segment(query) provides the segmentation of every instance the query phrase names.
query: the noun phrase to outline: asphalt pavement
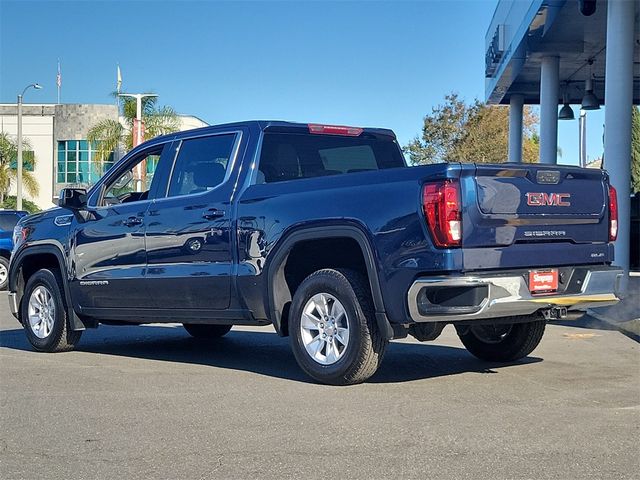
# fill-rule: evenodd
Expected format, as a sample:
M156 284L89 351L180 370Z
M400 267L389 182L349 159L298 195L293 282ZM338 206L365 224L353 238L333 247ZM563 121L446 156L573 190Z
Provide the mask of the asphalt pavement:
M373 479L381 478L522 479L640 479L640 350L637 342L593 319L549 325L541 345L528 359L508 365L481 362L466 352L450 326L437 341L422 344L410 339L391 343L380 371L366 384L349 387L331 387L313 383L297 367L287 339L280 338L269 328L236 328L220 341L194 341L180 326L102 327L85 332L75 352L56 354L33 353L19 325L9 313L4 292L0 296L0 479L57 479L237 479L264 478Z

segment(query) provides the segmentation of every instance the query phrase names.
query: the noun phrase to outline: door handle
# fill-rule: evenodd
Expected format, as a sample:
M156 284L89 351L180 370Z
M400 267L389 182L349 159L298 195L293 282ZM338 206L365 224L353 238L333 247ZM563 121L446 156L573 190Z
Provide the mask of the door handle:
M211 208L203 212L202 217L206 219L210 220L223 217L226 213L222 210L219 210L215 208Z
M128 219L123 220L123 224L126 226L130 227L138 225L140 225L143 223L143 219L139 217L135 217L133 216L131 217L126 218Z

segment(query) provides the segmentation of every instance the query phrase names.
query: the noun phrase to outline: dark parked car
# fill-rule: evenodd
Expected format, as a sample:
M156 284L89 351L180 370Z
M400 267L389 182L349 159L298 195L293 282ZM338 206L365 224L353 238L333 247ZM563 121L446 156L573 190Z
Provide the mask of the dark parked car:
M446 324L453 323L465 347L480 359L509 362L529 355L542 339L546 321L592 306L614 304L621 270L611 265L618 221L615 194L604 171L570 167L520 164L439 164L407 168L393 131L381 129L253 121L193 130L157 138L134 149L89 190L63 189L59 208L22 219L10 268L10 304L34 349L52 352L70 349L79 341L83 329L105 324L139 324L157 322L180 322L195 337L221 337L234 325L273 325L278 334L290 337L294 355L302 369L318 381L334 384L351 384L367 380L378 368L389 340L410 334L423 341L436 339Z
M4 290L7 288L8 280L9 261L14 244L13 239L14 228L20 219L28 214L29 212L12 210L0 210L0 290Z

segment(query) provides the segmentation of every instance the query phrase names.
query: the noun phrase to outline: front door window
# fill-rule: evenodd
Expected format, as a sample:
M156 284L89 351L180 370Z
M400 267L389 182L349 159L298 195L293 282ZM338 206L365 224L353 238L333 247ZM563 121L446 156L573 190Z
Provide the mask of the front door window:
M101 206L113 205L137 201L148 200L155 172L162 152L163 146L159 146L158 149L154 149L145 153L140 156L123 172L110 183L106 185L105 192L103 196Z

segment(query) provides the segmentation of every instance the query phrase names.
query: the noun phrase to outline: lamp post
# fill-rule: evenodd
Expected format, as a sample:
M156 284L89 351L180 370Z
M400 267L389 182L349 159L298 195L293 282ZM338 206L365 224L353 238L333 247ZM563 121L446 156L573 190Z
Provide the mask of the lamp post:
M586 138L587 126L587 114L586 110L581 109L579 119L579 154L580 166L584 168L587 164Z
M17 96L17 174L16 197L16 208L18 211L22 210L22 169L23 165L22 156L22 103L24 94L29 88L40 89L43 87L37 83L33 83L25 87L22 93Z
M126 93L119 93L118 96L123 97L128 97L136 99L136 120L137 128L134 128L133 148L142 143L142 132L140 127L142 119L142 99L146 97L157 97L157 94L147 93L132 94Z
M134 94L124 93L119 93L117 96L135 98L136 102L136 117L134 122L133 141L133 148L139 145L143 142L142 129L142 99L146 97L157 97L157 94L145 93ZM146 176L146 161L141 161L136 167L136 191L143 191L143 169Z

